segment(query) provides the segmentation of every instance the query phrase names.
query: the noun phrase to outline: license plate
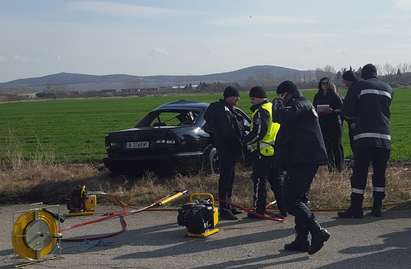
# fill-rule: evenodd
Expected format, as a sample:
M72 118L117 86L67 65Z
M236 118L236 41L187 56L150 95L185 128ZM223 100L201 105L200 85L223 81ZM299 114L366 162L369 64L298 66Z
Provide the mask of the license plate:
M141 141L137 142L126 142L126 148L129 149L142 149L149 148L149 142L147 141Z

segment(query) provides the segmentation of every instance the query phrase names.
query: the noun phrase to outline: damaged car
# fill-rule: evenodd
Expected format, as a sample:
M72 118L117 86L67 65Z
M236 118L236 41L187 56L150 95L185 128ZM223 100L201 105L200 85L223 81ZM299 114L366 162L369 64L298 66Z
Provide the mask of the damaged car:
M216 149L213 145L212 139L208 133L203 129L205 124L204 114L209 104L191 101L181 100L161 105L150 112L133 128L119 131L111 132L105 136L105 143L107 156L104 160L104 164L111 172L123 174L138 173L149 170L157 172L166 172L171 170L185 172L198 172L203 171L207 173L218 173L218 155ZM247 129L251 123L249 117L240 109L236 108L238 114Z

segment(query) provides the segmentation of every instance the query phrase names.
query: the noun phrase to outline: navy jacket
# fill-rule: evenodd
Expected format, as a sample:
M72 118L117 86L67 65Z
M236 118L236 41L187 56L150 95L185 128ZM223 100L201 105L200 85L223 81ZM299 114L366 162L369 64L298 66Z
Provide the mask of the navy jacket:
M276 100L273 101L273 121L280 123L281 126L276 141L276 155L280 165L284 168L288 166L306 164L318 165L327 164L327 154L319 124L317 112L309 101L298 93L297 93L284 104L283 102Z
M237 156L240 156L242 151L242 133L243 133L241 120L235 111L234 108L223 100L219 100L218 102L211 103L207 109L204 116L206 123L205 130L210 133L213 139L215 145L219 151L228 151L232 153Z
M353 128L353 135L354 147L370 147L390 149L391 145L390 126L390 107L393 96L393 89L386 83L377 79L376 77L372 77L372 78L356 82L348 92L343 104L343 113L345 118L355 123L355 128Z

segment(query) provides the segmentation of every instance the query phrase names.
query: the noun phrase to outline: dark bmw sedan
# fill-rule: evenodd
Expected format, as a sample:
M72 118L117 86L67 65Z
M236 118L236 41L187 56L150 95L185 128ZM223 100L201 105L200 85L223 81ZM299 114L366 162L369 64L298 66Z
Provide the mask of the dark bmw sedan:
M114 173L138 173L147 170L153 170L161 173L172 170L179 171L203 171L209 173L214 173L218 171L218 159L216 150L213 145L211 137L203 128L205 124L204 114L209 104L190 101L181 100L162 105L150 112L133 128L125 130L112 132L106 135L105 141L107 153L107 156L104 161L105 166ZM238 109L238 114L245 126L250 126L250 119L244 112Z

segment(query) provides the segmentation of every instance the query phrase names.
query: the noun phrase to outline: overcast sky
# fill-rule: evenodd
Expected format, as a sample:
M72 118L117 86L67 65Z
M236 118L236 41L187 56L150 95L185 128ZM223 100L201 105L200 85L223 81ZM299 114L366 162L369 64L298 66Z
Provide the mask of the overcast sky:
M39 0L0 0L0 81L64 72L96 74L114 74L123 73L135 75L174 74L201 74L235 70L246 66L267 64L302 69L309 69L331 65L338 68L351 65L356 67L370 62L382 64L386 63L395 64L406 62L411 63L411 0L347 0L343 1L325 0L289 0L285 1L265 0L181 0L177 1L165 0L140 1L136 0L109 1Z

